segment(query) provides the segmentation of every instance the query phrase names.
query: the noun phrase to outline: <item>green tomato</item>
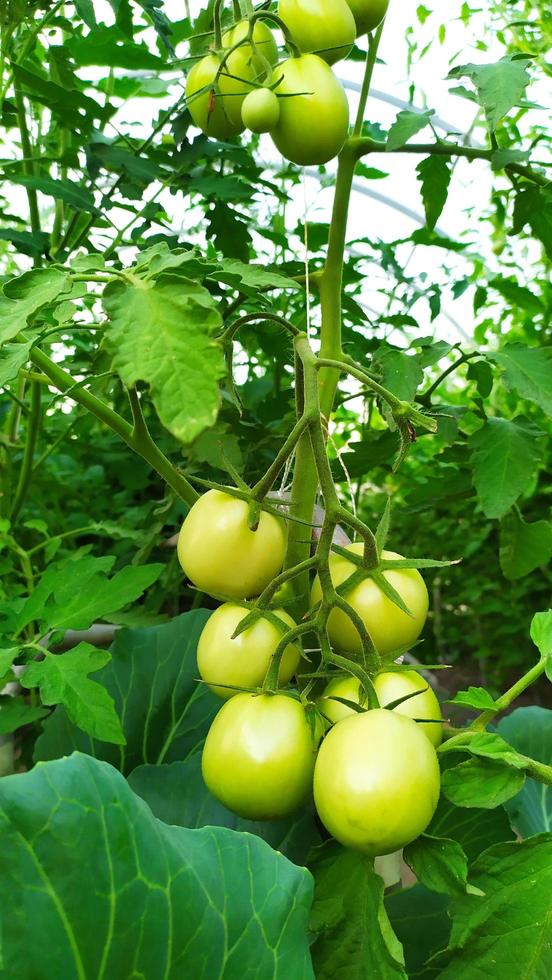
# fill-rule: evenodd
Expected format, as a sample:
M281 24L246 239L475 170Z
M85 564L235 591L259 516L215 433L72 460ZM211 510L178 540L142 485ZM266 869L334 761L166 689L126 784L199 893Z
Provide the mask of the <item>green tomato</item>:
M353 13L356 24L357 38L374 30L381 22L386 15L389 4L389 0L345 0Z
M218 80L218 91L213 87L198 95L205 86L213 85L221 62L216 54L208 54L193 66L187 77L186 88L186 96L190 113L194 122L206 135L215 139L223 140L241 133L244 129L240 113L235 111L237 102L241 103L240 95L243 91L243 83L229 77L223 71Z
M277 89L280 105L280 119L271 136L277 148L286 159L303 166L326 163L340 152L347 136L349 120L349 108L345 93L340 83L326 63L316 55L309 54L286 60L275 71L275 78L282 80Z
M278 98L272 90L264 87L250 92L244 99L241 110L242 120L246 128L255 133L268 133L277 125L280 115L280 106Z
M427 589L420 573L414 569L386 570L382 575L399 594L412 615L407 615L384 594L372 578L368 578L343 595L346 600L362 619L380 655L385 657L400 648L404 648L414 643L422 631L428 613L428 596ZM358 632L345 612L334 608L330 613L328 629L331 642L337 649L358 655L362 653L362 644ZM340 555L331 555L330 560L330 572L334 586L340 585L356 571L357 566ZM321 600L321 589L317 576L311 591L311 607ZM358 555L363 554L363 543L349 545L347 550ZM393 552L383 551L382 558L397 559L403 557Z
M205 742L202 759L202 768L205 784L212 794L226 807L246 819L257 820L277 819L294 812L310 793L316 752L315 739L303 707L299 702L285 695L256 695L241 693L227 701L214 719Z
M328 832L345 846L375 856L392 853L404 847L425 831L436 809L440 788L439 766L435 750L426 736L412 720L391 710L375 709L346 718L330 730L321 745L314 772L314 798L317 811Z
M182 569L195 586L206 593L231 599L243 599L258 595L281 570L286 550L286 529L283 521L262 510L257 530L253 531L248 528L248 506L247 502L218 490L209 490L195 502L185 519L179 535L177 551Z
M437 722L442 720L441 709L435 694L420 674L413 670L383 671L372 680L382 708L401 698L418 691L423 692L394 707L394 711L412 719L433 719ZM323 714L334 724L347 717L356 714L355 710L333 699L339 697L360 705L360 682L354 676L348 675L334 678L328 684L318 705ZM436 747L442 742L442 724L430 723L417 722L418 728L426 734L432 744Z
M281 608L271 611L285 626L281 630L267 618L261 617L250 627L233 639L233 633L248 613L247 609L231 603L222 604L211 616L200 635L197 651L197 661L201 677L220 698L227 699L238 693L216 684L221 684L244 688L255 688L261 685L269 668L271 659L285 631L296 625L291 617ZM290 644L286 648L281 663L279 681L281 685L287 684L295 672L299 663L301 652L298 646Z
M303 53L315 53L324 59L330 65L347 56L350 51L356 36L356 23L346 0L279 0L278 13L290 31L293 39Z
M269 66L277 65L278 58L278 48L271 30L265 23L258 21L254 24L253 37L255 52L250 43L245 43L229 56L227 63L229 74L252 81L266 81L265 74ZM223 34L222 41L223 49L228 49L247 37L249 32L249 20L242 20Z

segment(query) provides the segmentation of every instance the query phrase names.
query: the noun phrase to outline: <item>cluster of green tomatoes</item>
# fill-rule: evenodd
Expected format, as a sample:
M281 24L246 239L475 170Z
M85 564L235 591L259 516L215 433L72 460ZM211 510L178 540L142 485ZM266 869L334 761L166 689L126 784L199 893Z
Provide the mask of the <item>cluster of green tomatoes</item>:
M211 614L200 637L197 654L200 677L224 702L207 735L202 758L203 778L211 793L230 810L249 820L272 820L291 814L314 794L315 809L328 832L344 845L374 855L393 853L417 837L428 827L439 798L440 778L436 749L442 739L442 717L436 696L417 672L393 663L393 652L414 642L422 630L428 610L428 593L420 573L414 569L393 568L383 573L411 611L409 616L389 599L369 576L343 595L363 621L386 666L372 680L381 708L367 708L361 683L353 674L335 674L315 703L289 685L299 668L302 653L298 642L291 642L283 652L276 691L262 689L277 647L296 623L275 599L241 633L238 628L255 604L247 601L259 596L280 572L286 553L286 521L262 509L256 529L249 528L249 502L220 490L209 490L191 507L179 534L178 557L185 574L198 589L225 601ZM360 636L343 610L332 609L327 627L332 647L354 660L361 647ZM343 555L331 554L329 566L334 587L349 578L357 567ZM317 576L311 585L310 604L315 609L322 596ZM353 543L348 550L358 553L363 546Z
M344 89L329 66L348 54L356 38L374 29L385 16L389 0L279 0L278 17L258 12L251 20L240 20L221 36L221 50L212 49L189 71L186 89L187 102L194 122L206 135L222 140L235 136L248 129L256 133L269 133L275 145L285 158L299 165L323 164L337 155L346 140L349 124L349 108ZM295 53L279 64L279 51L273 34L265 19L279 22Z

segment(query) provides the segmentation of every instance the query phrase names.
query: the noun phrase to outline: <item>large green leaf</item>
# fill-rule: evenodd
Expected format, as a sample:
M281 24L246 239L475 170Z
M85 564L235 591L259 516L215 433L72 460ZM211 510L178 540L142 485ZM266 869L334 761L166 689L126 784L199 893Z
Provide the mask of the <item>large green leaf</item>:
M442 778L442 791L449 801L459 807L493 809L516 795L524 785L525 775L523 771L497 761L476 758L472 758L444 772Z
M478 980L483 977L495 978L525 978L529 980L547 980L552 974L552 925L551 906L552 884L552 835L547 834L519 843L499 844L486 851L472 866L470 874L472 882L485 893L485 897L466 896L454 900L451 910L453 924L450 949L447 953L447 963L438 980Z
M412 887L390 893L385 898L385 906L392 926L403 947L407 972L409 980L433 977L435 973L431 968L425 969L425 963L431 956L444 949L447 945L450 933L451 923L447 912L449 901L448 897L433 892L421 885L417 884Z
M292 817L276 821L254 822L240 818L228 810L211 795L204 783L201 771L201 754L197 752L184 761L160 766L150 765L140 766L131 773L128 780L133 790L147 802L154 814L166 823L193 828L208 826L218 826L251 833L261 837L296 863L303 864L311 847L320 843L320 836L315 823L312 811L306 807Z
M253 836L218 828L195 830L169 826L158 820L110 765L76 753L68 758L38 766L24 775L6 777L0 781L0 824L3 845L0 851L0 902L2 909L2 965L6 976L26 980L82 980L86 978L168 980L250 977L254 980L309 980L313 977L306 936L307 917L312 891L310 876Z
M508 388L516 391L522 397L537 404L548 416L552 415L552 347L535 347L529 348L519 344L508 344L499 351L493 353L488 356L503 369L505 382Z
M501 735L520 752L539 762L552 765L552 710L536 706L518 708L499 722L498 729ZM521 792L505 804L513 826L522 837L529 837L544 831L552 831L552 788L528 778Z
M56 180L51 178L26 175L11 175L9 179L11 183L19 184L66 203L75 210L96 213L97 211L92 194L78 184L67 180Z
M226 371L222 348L212 337L222 321L213 299L207 290L195 282L179 277L172 280L167 277L150 284L136 278L131 282L118 282L107 287L104 293L104 304L111 321L107 333L108 344L113 354L113 365L125 384L130 387L143 380L149 385L154 404L163 424L182 442L189 443L216 421L220 400L218 383Z
M426 832L405 848L404 859L413 871L418 881L434 892L452 895L468 893L474 895L477 891L468 881L468 864L467 857L461 845L455 840L430 836Z
M494 131L501 118L522 99L530 78L526 69L529 60L507 55L495 64L468 64L456 67L449 74L450 78L469 77L476 89L478 102L484 109L490 129Z
M77 749L110 762L126 774L142 764L182 761L199 748L220 702L205 686L197 683L196 647L199 636L209 615L207 611L197 610L185 614L164 625L141 629L125 629L118 633L111 650L112 659L96 676L114 700L126 740L126 746L117 747L93 739L78 730L69 720L63 708L58 708L44 724L44 729L35 746L35 760L56 759Z
M402 948L390 925L383 901L384 882L374 871L373 859L351 850L346 850L333 840L315 850L310 866L315 878L315 895L311 918L311 929L317 936L311 951L317 980L335 980L338 976L348 980L373 980L380 977L384 980L406 980Z
M518 510L514 509L506 515L501 524L500 533L500 544L499 555L502 572L507 579L514 581L527 575L539 567L546 567L552 557L552 523L546 520L542 520L531 523L526 522Z
M460 843L470 862L474 860L486 849L496 843L513 840L514 838L505 810L501 808L490 810L460 807L455 806L442 796L430 825L427 829L427 833L435 837L450 838Z
M26 328L29 318L35 314L43 307L55 300L62 293L70 290L71 282L66 274L54 268L34 269L6 282L0 295L0 342L11 340L22 330Z
M471 436L469 442L472 449L473 479L480 505L488 518L502 518L533 479L541 455L538 441L541 433L525 419L519 417L513 420L501 418L488 418L484 425Z
M102 685L87 676L102 669L110 659L110 654L82 641L74 648L56 656L47 652L42 660L30 663L21 678L21 685L28 689L39 687L42 703L49 706L63 704L69 718L78 728L95 738L121 745L125 740L112 698Z
M416 134L430 124L431 118L434 114L434 110L426 110L423 112L419 112L411 110L401 110L398 114L395 121L390 128L387 139L386 150L391 151L398 149L404 145Z

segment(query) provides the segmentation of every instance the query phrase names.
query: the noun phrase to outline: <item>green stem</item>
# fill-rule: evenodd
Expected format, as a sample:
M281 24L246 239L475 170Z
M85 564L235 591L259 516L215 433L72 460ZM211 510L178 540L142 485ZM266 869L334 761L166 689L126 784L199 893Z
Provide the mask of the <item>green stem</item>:
M279 473L293 452L300 438L307 428L309 424L309 419L303 415L296 423L271 465L261 479L253 487L251 491L252 498L261 502L271 489Z
M361 134L365 111L370 89L372 76L377 57L377 53L384 25L384 21L382 21L374 35L370 34L368 37L368 46L365 73L361 90L356 120L353 133L355 137Z
M465 363L474 358L479 356L479 352L474 352L467 354L463 354L454 362L445 369L426 391L417 396L416 400L425 406L430 408L431 402L431 398L434 393L440 386L445 379Z
M469 729L479 731L484 729L488 723L492 721L496 714L507 709L518 696L522 693L544 673L547 665L547 658L543 658L532 668L521 677L512 687L496 700L494 709L490 709L483 712L470 724Z
M140 420L138 413L139 406L134 405L133 410L134 426L130 425L124 418L87 390L76 385L71 375L63 369L38 348L33 348L30 355L33 363L46 375L51 379L53 385L62 393L68 393L73 400L84 407L121 437L130 448L148 462L152 467L175 492L183 500L190 506L198 499L198 494L185 477L181 475L154 442L144 422Z
M28 176L34 176L33 152L27 122L24 98L20 87L18 83L14 82L14 94L21 140L21 144L24 158L23 167L24 173ZM30 218L32 231L34 235L39 235L41 230L40 218L36 191L28 186L26 190L29 206ZM36 265L40 264L40 258L35 261Z
M41 385L34 381L31 386L31 401L30 412L27 420L25 446L23 458L14 500L11 512L11 519L14 523L19 514L32 480L33 462L40 427L41 415Z
M366 695L369 709L378 709L380 705L377 693L369 675L357 664L352 662L346 658L332 652L331 661L337 666L353 675L359 680Z

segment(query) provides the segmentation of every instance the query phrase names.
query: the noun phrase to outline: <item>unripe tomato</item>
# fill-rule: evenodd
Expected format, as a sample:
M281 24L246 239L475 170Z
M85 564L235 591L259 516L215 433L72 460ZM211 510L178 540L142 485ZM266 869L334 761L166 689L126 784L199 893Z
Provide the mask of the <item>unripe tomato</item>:
M220 606L209 618L200 636L197 651L197 659L200 675L215 694L224 699L235 696L238 692L216 685L221 684L245 688L256 688L262 684L270 664L271 659L285 631L265 617L259 618L251 627L232 639L234 631L248 613L247 609L231 603L227 603ZM282 686L287 684L297 669L301 654L299 646L289 644L286 649L281 662L279 681ZM295 626L293 619L282 609L271 611L288 629Z
M353 14L355 19L358 37L372 31L380 24L387 12L389 4L389 0L346 0L347 3Z
M286 529L283 521L262 510L257 530L253 531L248 528L248 506L247 502L218 490L209 490L195 502L185 519L179 535L177 548L179 561L186 575L197 588L207 593L234 599L243 599L258 595L281 570L286 550Z
M276 65L278 60L278 48L271 30L264 22L256 21L253 31L254 51L250 43L243 44L230 55L227 63L229 74L255 81L263 81L267 63L271 66ZM223 49L228 49L247 37L249 32L249 20L242 20L223 34L222 41Z
M356 23L346 0L279 0L278 13L290 31L293 39L303 53L315 53L326 61L330 65L347 56L354 42L356 35Z
M414 569L386 570L383 575L399 594L412 615L407 615L385 595L373 580L368 578L344 594L345 599L361 617L380 655L384 657L415 642L423 629L428 611L428 596L427 589L420 573ZM328 623L328 630L331 642L339 649L354 654L362 653L362 645L359 634L346 613L339 609L332 609ZM330 560L330 571L333 584L337 587L353 574L357 567L341 555L331 555ZM316 576L311 592L311 606L321 600L320 582ZM363 554L363 543L356 543L348 546L347 550L359 555ZM383 551L382 558L397 559L403 557L393 552Z
M214 85L217 72L220 66L220 58L214 54L208 54L193 66L188 75L186 85L186 96L190 113L194 122L208 137L223 140L243 132L243 126L240 113L235 111L236 104L242 102L239 93L243 93L244 86L242 82L228 77L224 69L217 82L218 92L212 87L200 95L195 95L206 86Z
M315 740L303 707L299 702L285 695L256 695L241 693L227 701L216 716L206 738L202 759L202 768L205 784L212 794L225 806L242 817L253 820L277 819L291 813L305 800L311 789L316 749Z
M299 165L313 165L327 162L339 153L347 137L349 120L349 108L345 93L340 83L326 63L316 55L309 54L289 59L275 69L274 77L283 79L277 89L280 105L280 119L271 136L277 148L285 158Z
M277 125L280 115L280 106L278 98L272 90L264 87L250 92L245 98L241 108L242 120L246 128L255 133L268 133Z
M396 706L393 711L413 719L442 720L441 709L435 694L420 674L413 670L385 671L379 674L372 680L382 709L400 698L418 691L423 692ZM327 686L319 703L319 708L334 724L357 712L333 698L338 697L360 705L360 683L356 677L348 675L332 679ZM426 734L432 744L436 747L442 742L442 724L430 723L417 722L418 728Z
M343 845L374 856L387 854L399 850L418 837L427 827L436 809L440 788L440 771L436 753L428 738L412 720L392 711L377 709L346 718L329 731L320 748L314 774L314 798L318 813L327 830Z

